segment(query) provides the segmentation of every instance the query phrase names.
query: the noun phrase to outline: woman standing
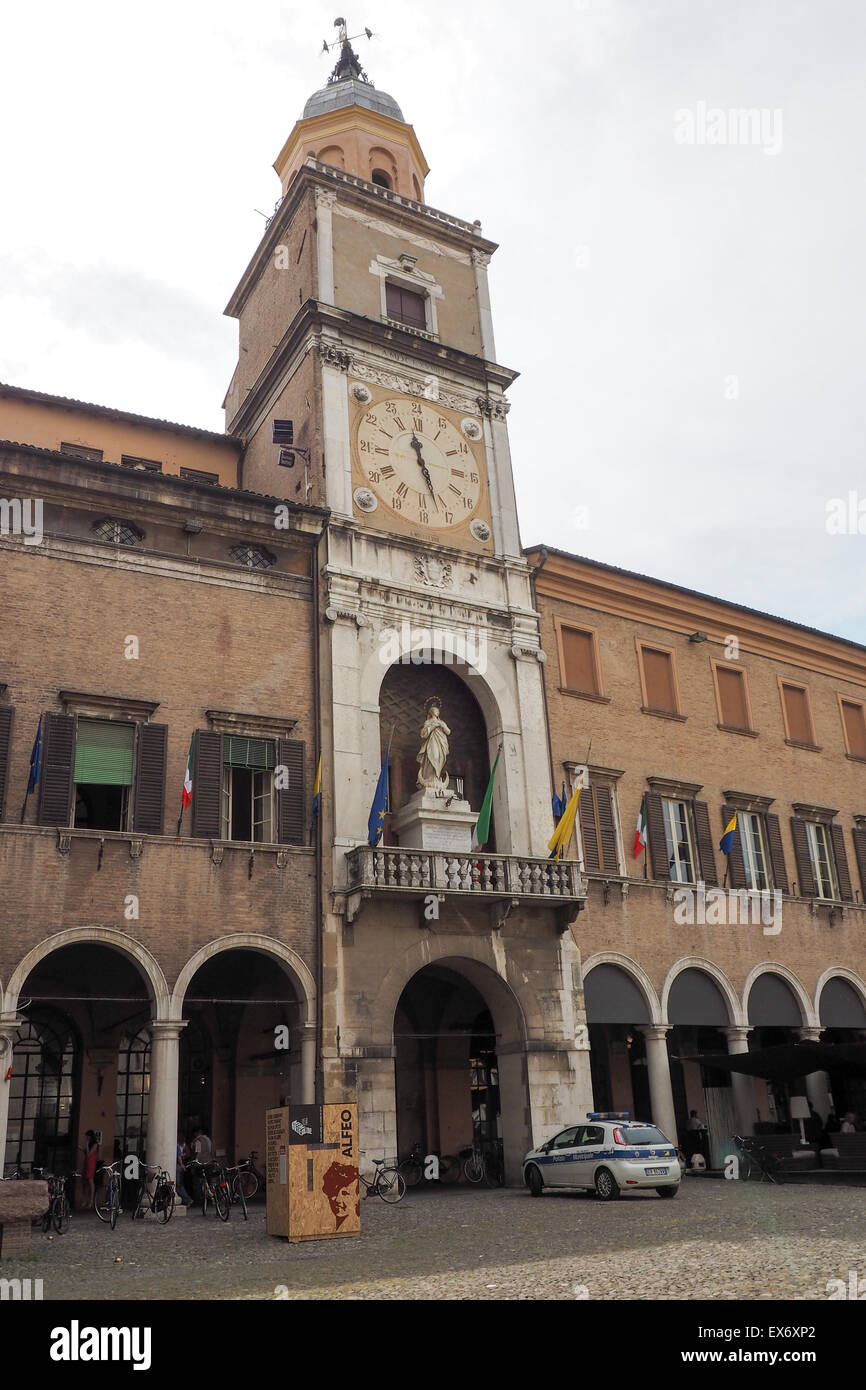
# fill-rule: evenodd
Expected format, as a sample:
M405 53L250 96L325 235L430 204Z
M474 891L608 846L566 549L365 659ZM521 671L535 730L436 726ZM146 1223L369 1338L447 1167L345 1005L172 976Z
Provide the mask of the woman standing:
M85 1134L84 1160L82 1174L85 1196L85 1203L88 1208L93 1207L95 1200L95 1178L100 1146L95 1132L90 1128Z

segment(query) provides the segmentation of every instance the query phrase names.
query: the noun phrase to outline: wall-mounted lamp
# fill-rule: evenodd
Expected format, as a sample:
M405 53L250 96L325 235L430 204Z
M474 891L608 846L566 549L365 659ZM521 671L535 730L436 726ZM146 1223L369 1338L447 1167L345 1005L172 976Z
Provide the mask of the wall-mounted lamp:
M190 535L200 533L203 528L203 522L199 519L193 518L189 518L183 522L183 532Z
M697 631L689 635L688 640L693 643L708 642L708 636L705 632Z

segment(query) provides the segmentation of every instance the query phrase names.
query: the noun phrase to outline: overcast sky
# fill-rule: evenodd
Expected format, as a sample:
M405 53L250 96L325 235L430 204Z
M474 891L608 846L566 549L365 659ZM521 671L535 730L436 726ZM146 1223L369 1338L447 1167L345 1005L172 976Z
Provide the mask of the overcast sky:
M372 80L399 101L429 160L428 202L471 221L501 245L490 270L498 359L519 371L509 419L524 543L545 543L716 594L866 642L866 488L863 133L866 128L866 7L861 0L554 0L550 3L364 0L348 17L350 34L369 24L377 38L356 45ZM221 404L236 358L236 325L221 312L256 245L280 190L271 165L310 93L324 83L331 64L318 50L334 33L335 5L257 0L156 0L135 9L97 0L51 1L5 11L0 212L0 380L220 430ZM852 492L863 502L863 535L827 533L827 504ZM730 116L742 108L764 114L752 130Z

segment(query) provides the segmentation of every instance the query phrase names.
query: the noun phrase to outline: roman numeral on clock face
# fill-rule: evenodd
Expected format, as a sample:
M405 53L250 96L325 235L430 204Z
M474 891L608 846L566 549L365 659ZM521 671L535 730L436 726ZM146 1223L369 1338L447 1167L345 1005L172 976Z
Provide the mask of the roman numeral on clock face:
M460 470L456 468L452 467L451 472L452 476L456 476L458 477L465 478L466 475L464 470Z
M449 483L449 490L457 496L459 497L462 496L460 489L456 487L453 483Z
M388 478L393 477L395 470L392 465L383 465L381 468L381 473L383 477Z
M407 497L409 489L407 485L401 482L396 490L398 496L403 497Z
M380 446L375 446L374 451L378 454L387 456L389 452L388 448Z

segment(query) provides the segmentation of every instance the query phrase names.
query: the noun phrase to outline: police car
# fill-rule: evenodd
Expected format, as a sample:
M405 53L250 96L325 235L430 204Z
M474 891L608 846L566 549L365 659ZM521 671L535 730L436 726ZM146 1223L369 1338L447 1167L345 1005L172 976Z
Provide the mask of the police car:
M585 1123L570 1126L527 1154L523 1161L524 1182L533 1197L540 1197L546 1189L575 1188L593 1189L602 1201L616 1200L623 1189L654 1188L660 1197L673 1198L678 1194L681 1170L675 1147L655 1125L631 1120L628 1112L589 1112Z

